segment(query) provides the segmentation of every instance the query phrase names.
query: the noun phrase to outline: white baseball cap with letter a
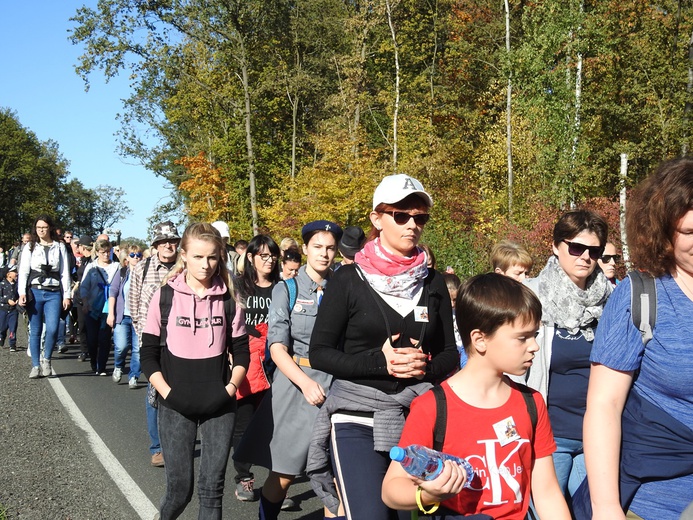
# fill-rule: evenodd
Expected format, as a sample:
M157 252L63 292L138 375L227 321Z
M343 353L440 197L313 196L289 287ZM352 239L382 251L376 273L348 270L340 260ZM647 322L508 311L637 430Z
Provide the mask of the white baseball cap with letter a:
M432 197L425 191L421 183L416 179L405 174L396 174L384 177L374 192L373 199L373 211L380 203L394 204L413 194L419 194L429 207L432 207L433 203Z

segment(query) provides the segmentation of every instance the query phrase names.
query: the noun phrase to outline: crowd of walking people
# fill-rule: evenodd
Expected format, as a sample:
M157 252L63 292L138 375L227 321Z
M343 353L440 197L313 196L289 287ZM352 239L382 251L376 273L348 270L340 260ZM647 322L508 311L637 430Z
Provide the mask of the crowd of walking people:
M198 478L199 519L221 519L228 459L235 472L233 497L242 501L258 501L258 519L268 520L295 506L287 493L297 477L306 474L324 505L324 518L386 520L417 518L526 520L613 519L693 520L693 159L679 158L665 162L632 192L626 214L631 271L622 281L617 275L621 260L604 217L588 209L567 210L555 223L545 265L532 277L533 260L521 245L504 239L490 251L490 272L461 281L453 272L437 272L432 251L421 242L435 202L419 180L405 174L385 176L373 194L369 231L324 220L309 221L301 228L301 242L262 235L232 243L226 222L189 224L181 236L172 221L155 225L149 248L112 243L106 234L93 238L60 231L49 215L39 215L21 243L0 255L0 345L17 352L16 327L29 325L30 379L53 376L52 355L74 344L95 375L107 377L109 357L113 348L112 382L120 383L125 373L129 389L148 384L141 414L146 415L152 465L164 467L166 482L156 519L178 519L193 497L196 438L200 437ZM464 464L448 460L431 481L408 474L400 463L389 460L390 448L422 445L465 459ZM261 486L256 482L253 465L270 470Z

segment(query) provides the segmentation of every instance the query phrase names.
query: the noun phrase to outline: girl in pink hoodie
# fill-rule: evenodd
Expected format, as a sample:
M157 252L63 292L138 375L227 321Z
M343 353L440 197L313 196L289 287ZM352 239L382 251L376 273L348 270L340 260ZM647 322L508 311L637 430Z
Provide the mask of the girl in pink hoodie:
M182 237L178 261L160 289L153 295L142 337L141 361L143 371L159 394L159 433L166 464L166 492L161 502L160 515L161 520L175 519L182 514L192 495L194 480L193 461L198 427L201 439L198 492L200 505L199 519L221 519L224 478L231 445L236 409L235 393L245 376L249 362L248 337L246 333L244 312L236 299L223 258L224 245L220 235L209 223L198 223L189 225ZM168 317L160 315L169 307Z

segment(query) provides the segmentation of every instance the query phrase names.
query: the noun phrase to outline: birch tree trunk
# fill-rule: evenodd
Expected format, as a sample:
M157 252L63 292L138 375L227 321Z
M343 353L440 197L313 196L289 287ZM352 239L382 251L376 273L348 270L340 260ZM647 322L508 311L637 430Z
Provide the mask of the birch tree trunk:
M512 131L511 120L512 98L512 74L510 64L510 23L509 0L505 0L505 17L506 39L506 49L508 64L508 79L507 88L506 111L506 147L508 175L508 217L512 222L513 212L513 184L514 180L513 171L512 146Z
M575 182L574 173L576 168L577 152L579 144L581 123L581 112L582 80L583 57L582 52L578 51L577 55L575 85L575 100L573 124L572 130L573 134L571 149L570 168L573 173L571 182ZM571 199L570 203L571 209L575 207L575 190L571 185ZM584 1L581 0L579 6L580 20L584 13ZM581 24L577 26L576 39L579 45L581 28Z
M393 114L393 127L392 150L393 173L397 173L398 149L398 115L400 100L400 69L399 62L398 47L394 25L392 18L392 7L390 0L386 0L387 17L392 39L394 51L395 71L395 98Z
M693 33L692 31L688 44L688 56L689 64L688 69L687 94L684 112L684 131L682 149L682 155L688 154L689 147L688 143L689 135L688 128L692 106L691 96L693 95Z
M245 118L245 127L248 169L249 186L253 237L259 233L259 221L257 207L255 160L251 130L251 108L249 78L247 56L245 46L242 37L239 37L239 42L240 54L239 59L241 71L241 79L244 93L245 109L244 120Z
M625 215L626 211L626 184L628 164L628 154L622 153L620 156L621 162L619 178L620 190L619 213L619 219L623 258L627 269L630 270L631 266L630 263L629 250L627 242L626 221Z

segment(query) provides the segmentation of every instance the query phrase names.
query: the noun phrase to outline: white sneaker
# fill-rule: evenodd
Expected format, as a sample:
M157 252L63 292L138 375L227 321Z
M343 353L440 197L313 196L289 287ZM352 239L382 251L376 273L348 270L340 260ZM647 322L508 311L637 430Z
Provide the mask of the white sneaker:
M128 382L129 389L137 389L138 387L138 379L134 376L129 379L129 384Z
M39 367L32 367L29 376L30 379L36 379L40 377L41 373L41 371Z
M121 381L122 375L122 369L117 367L115 367L113 372L112 375L112 379L115 383L119 383Z
M43 377L47 377L52 376L52 371L51 360L46 359L42 359L44 360L41 360L41 370Z

